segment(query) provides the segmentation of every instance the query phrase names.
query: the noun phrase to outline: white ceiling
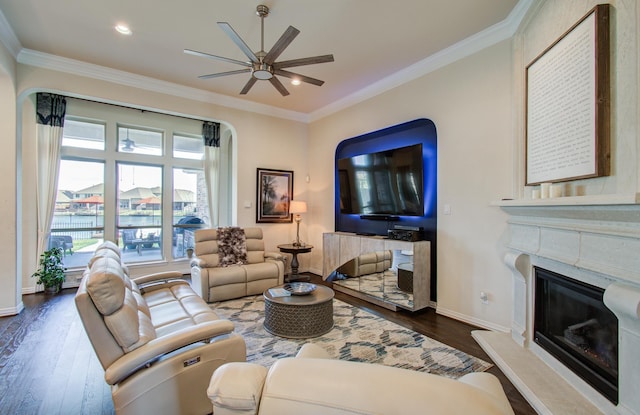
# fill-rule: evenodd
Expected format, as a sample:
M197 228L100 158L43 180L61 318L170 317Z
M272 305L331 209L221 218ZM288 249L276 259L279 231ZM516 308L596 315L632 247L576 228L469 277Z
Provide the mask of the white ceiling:
M8 33L22 53L35 51L84 62L305 114L312 113L355 94L375 83L488 29L504 22L518 4L518 0L318 0L108 0L0 0L0 10L9 25L0 35L5 40ZM243 61L248 59L215 22L227 21L253 51L260 50L260 19L255 12L258 4L266 4L272 10L265 20L265 50L269 50L290 24L302 31L279 57L279 61L333 53L336 62L292 68L288 70L326 81L321 87L308 84L293 87L287 78L279 78L290 92L290 96L282 97L268 81L258 81L246 96L238 95L251 75L247 73L205 80L197 79L199 75L241 69L241 66L184 54L183 49L187 48ZM114 24L126 22L133 31L133 36L123 36L115 32Z

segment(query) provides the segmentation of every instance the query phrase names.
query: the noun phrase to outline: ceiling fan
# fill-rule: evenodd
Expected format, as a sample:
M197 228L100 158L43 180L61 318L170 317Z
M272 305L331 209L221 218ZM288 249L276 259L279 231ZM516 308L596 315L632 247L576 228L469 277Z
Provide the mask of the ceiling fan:
M334 61L333 55L323 55L277 62L275 61L301 31L290 25L283 34L268 52L264 52L264 19L269 13L269 8L264 5L258 5L256 11L261 20L261 50L254 53L227 22L217 22L220 27L242 51L249 58L248 62L228 58L188 49L184 49L185 53L240 65L246 67L243 69L198 76L202 79L206 79L251 72L251 77L240 92L241 95L247 94L254 84L259 80L269 80L274 87L284 96L290 95L288 91L275 75L293 79L319 86L323 85L324 81L284 70L285 68L330 62Z
M127 152L131 152L134 151L136 145L134 140L130 139L129 136L129 130L127 127L126 132L126 138L122 141L123 147L122 145L121 151Z

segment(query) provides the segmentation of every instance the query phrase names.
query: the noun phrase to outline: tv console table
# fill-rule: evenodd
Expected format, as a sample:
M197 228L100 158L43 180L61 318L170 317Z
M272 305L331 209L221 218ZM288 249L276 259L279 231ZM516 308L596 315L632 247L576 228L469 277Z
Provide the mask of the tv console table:
M400 301L394 301L395 294L383 297L372 295L365 290L334 283L333 289L362 299L394 311L399 307L413 311L419 310L428 307L430 303L430 241L420 241L412 242L388 239L382 236L367 236L344 232L323 233L323 279L327 279L334 271L347 262L363 254L381 251L390 250L394 253L393 257L404 256L400 254L409 253L413 271L413 285L411 307ZM392 266L396 271L399 264L394 262ZM348 280L355 281L362 277L348 278Z

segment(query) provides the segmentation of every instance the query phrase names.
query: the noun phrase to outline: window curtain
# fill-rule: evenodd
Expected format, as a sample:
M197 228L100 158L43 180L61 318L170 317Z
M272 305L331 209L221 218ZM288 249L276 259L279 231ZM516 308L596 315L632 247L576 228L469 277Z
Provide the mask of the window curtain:
M205 147L204 156L204 167L205 181L207 188L207 198L210 221L209 225L212 227L218 227L219 223L219 205L218 207L219 191L220 161L220 124L213 122L203 122L202 133Z
M48 93L37 93L36 100L37 135L36 140L37 168L36 195L37 223L38 236L37 241L37 260L46 249L48 239L54 214L57 191L58 172L60 164L60 151L63 133L64 120L66 109L66 97Z

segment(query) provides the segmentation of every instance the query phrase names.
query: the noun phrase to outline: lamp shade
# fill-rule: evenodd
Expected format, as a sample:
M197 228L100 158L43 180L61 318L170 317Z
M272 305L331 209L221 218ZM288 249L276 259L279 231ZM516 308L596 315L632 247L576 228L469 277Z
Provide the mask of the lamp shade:
M291 202L290 200L289 212L292 214L304 213L307 212L307 206L306 202L302 201L298 201L292 200Z

